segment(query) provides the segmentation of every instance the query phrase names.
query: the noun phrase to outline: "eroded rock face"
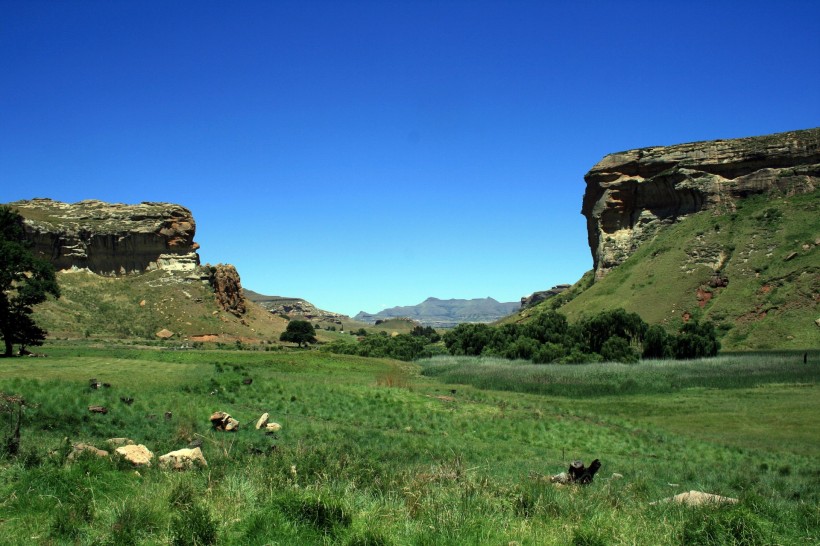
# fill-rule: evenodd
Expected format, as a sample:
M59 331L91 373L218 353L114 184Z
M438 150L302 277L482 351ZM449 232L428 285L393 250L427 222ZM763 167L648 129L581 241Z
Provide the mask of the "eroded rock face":
M8 203L25 218L25 229L37 255L52 262L57 269L85 268L97 274L118 275L161 269L176 271L194 271L199 264L198 244L193 241L196 227L191 212L178 204L147 202L136 205L113 204L91 199L72 204L46 199L34 199Z
M664 226L675 222L682 217L703 210L732 211L737 200L751 195L772 193L793 194L814 191L820 181L820 128L749 138L700 142L664 147L643 148L607 155L585 175L587 187L583 200L582 213L587 219L589 243L598 279L631 255L643 242L649 240Z
M210 282L215 294L218 304L226 311L238 316L245 314L246 310L245 300L238 272L234 266L229 264L219 264L211 268L211 273Z

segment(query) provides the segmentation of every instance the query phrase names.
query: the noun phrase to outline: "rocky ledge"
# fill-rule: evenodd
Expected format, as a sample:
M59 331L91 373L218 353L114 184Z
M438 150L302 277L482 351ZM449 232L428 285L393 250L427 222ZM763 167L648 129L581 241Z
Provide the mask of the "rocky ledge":
M587 219L589 245L592 253L596 278L600 278L627 258L645 241L651 239L662 226L670 224L687 215L704 210L733 211L737 200L756 194L791 194L809 192L817 188L820 180L820 128L756 137L700 142L663 147L643 148L607 155L585 175L586 191L583 200L582 213Z
M191 211L179 205L166 203L144 202L137 205L113 204L95 200L87 200L72 204L46 199L35 199L8 203L24 217L26 233L38 255L54 264L57 269L85 268L97 274L118 275L161 269L176 271L194 271L199 264L198 244L194 242L195 224Z

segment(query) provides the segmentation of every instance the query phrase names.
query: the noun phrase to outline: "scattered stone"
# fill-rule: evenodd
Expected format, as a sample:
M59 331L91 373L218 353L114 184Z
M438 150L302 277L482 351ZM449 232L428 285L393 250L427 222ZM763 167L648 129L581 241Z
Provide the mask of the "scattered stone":
M134 400L133 398L129 397L120 397L121 402L126 403L124 404L129 405L133 404Z
M226 431L236 431L239 427L239 422L235 419L231 417L227 412L217 411L211 415L210 419L212 426L215 430Z
M153 454L147 447L141 444L136 445L128 445L116 448L115 452L133 465L136 466L150 466Z
M157 338L164 339L168 339L172 337L173 337L174 333L167 329L164 328L155 334Z
M566 485L572 482L571 481L569 474L565 472L561 472L561 473L554 475L550 477L550 482L561 485Z
M134 445L134 441L128 438L124 437L118 437L116 438L111 438L106 440L106 444L110 447L114 448L129 445Z
M104 383L102 384L103 388L111 388L112 385L109 383Z
M104 406L92 405L93 406L88 406L88 408L89 412L101 414L106 414L108 413L108 409Z
M170 452L164 455L159 457L159 467L174 470L187 470L199 466L207 466L207 462L204 457L199 446L191 449L182 449Z
M196 448L202 446L203 442L201 438L196 438L189 443L187 447L190 449Z
M615 480L619 480L624 478L624 476L622 474L618 473L613 473L611 477L611 479Z
M266 412L260 417L255 426L256 430L258 430L267 425L269 418L269 414Z
M265 429L266 433L274 433L280 431L282 427L279 423L268 423L265 425Z
M787 255L784 259L784 261L789 261L793 259L798 256L798 253L796 252L791 252L791 253Z
M144 299L140 301L139 304L140 307L145 307L146 305L146 299L145 301Z
M95 455L99 457L106 457L110 454L108 451L102 450L88 444L82 443L72 444L72 450L69 454L67 458L68 461L72 461L79 457L81 454L88 453Z
M98 389L103 386L101 382L100 382L95 378L89 380L89 387L92 389Z
M673 502L690 506L699 506L707 504L733 504L738 502L738 499L711 494L693 490L688 492L679 494L674 496L650 503L650 505L656 505L662 503Z

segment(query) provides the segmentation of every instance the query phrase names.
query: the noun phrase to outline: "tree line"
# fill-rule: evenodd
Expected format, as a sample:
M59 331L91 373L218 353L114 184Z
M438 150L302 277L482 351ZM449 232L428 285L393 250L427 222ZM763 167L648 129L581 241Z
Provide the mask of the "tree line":
M606 310L571 325L564 316L553 310L541 312L526 324L507 324L496 327L485 324L462 324L442 336L448 352L453 355L487 356L529 360L535 363L575 363L605 361L622 362L636 362L641 358L665 358L688 359L715 356L721 348L712 322L687 321L676 334L670 334L660 325L649 326L639 315L620 309Z
M443 344L437 343L439 335L431 328L417 327L412 333L390 336L384 333L362 337L358 343L336 341L326 346L325 350L337 353L411 360L442 354L497 357L509 359L529 360L535 363L578 363L606 361L632 363L642 359L687 359L716 356L720 346L713 323L694 320L685 323L677 333L671 335L660 325L649 326L639 315L619 309L601 312L572 324L561 314L553 310L541 312L528 323L497 326L485 324L461 324L442 335Z

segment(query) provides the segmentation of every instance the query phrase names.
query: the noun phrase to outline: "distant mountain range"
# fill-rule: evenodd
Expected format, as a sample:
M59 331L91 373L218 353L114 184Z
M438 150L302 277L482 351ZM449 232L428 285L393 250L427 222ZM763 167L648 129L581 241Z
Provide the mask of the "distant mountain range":
M462 323L486 323L495 321L517 311L521 306L520 302L501 303L492 298L464 299L453 299L443 300L431 297L419 304L411 306L399 306L383 310L375 314L367 313L363 311L357 314L354 319L359 321L373 324L378 320L384 320L392 318L409 318L426 326L443 327L450 327Z

